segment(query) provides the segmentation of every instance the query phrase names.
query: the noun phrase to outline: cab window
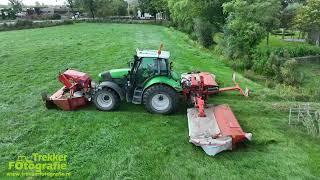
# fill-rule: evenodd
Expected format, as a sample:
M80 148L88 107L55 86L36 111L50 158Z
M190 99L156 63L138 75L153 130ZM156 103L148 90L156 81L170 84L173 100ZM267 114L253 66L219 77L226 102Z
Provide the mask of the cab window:
M141 62L136 73L137 73L137 75L138 83L142 83L148 78L157 73L157 59L155 58L143 58L142 57Z
M146 74L150 74L158 72L157 71L157 66L156 59L154 58L143 58L138 69L138 73Z
M164 59L158 59L160 72L161 75L165 75L168 74L167 61Z

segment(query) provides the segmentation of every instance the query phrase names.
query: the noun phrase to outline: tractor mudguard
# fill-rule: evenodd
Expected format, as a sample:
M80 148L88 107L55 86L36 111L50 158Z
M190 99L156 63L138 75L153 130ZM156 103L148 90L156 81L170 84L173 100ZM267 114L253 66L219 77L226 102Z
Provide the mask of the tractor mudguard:
M123 99L124 101L125 95L123 91L119 85L111 81L103 81L105 82L101 82L98 87L99 89L102 88L107 87L115 91L119 96L122 102Z
M175 81L174 79L164 76L159 76L155 77L145 83L144 88L145 89L146 89L152 86L152 85L159 84L165 84L174 89L178 92L181 92L182 90L182 89L181 85L179 81Z

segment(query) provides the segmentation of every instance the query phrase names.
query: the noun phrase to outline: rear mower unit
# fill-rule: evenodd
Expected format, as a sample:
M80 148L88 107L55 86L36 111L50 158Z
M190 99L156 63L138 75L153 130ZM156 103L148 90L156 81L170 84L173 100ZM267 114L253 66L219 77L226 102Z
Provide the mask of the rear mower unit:
M239 91L240 94L244 96L248 96L249 92L248 88L244 93L236 82L234 77L233 79L235 86L226 88L219 89L219 87L215 80L215 76L209 73L199 72L201 73L188 73L182 75L182 83L184 96L190 99L194 104L194 108L189 108L187 112L190 142L197 146L201 146L206 153L213 156L222 151L227 150L231 150L238 143L245 140L251 140L252 134L243 132L236 118L228 105L220 105L216 106L207 104L208 97L213 94L228 91Z
M188 119L190 142L203 148L207 154L213 155L224 150L232 149L237 143L246 139L251 139L251 134L243 132L237 120L228 105L222 105L214 106L207 103L209 96L226 91L239 91L240 95L248 96L249 90L243 91L235 81L235 75L233 79L235 86L226 88L220 88L216 82L213 74L205 72L197 72L185 73L180 76L172 70L172 65L169 61L170 53L166 51L161 51L162 45L159 50L138 50L134 57L133 61L129 62L129 68L117 69L110 70L99 74L100 79L98 83L93 83L87 74L73 70L69 70L59 74L58 79L64 86L51 96L42 96L46 103L47 107L54 105L64 110L74 110L86 105L91 100L99 111L110 111L115 109L119 106L121 101L125 101L135 104L143 104L148 112L160 114L168 114L173 113L177 109L179 100L179 95L182 95L187 103L194 107L188 109Z
M87 99L91 96L89 92L92 88L91 84L91 80L87 74L73 70L68 70L63 73L59 73L58 79L63 85L63 87L49 97L45 94L42 95L42 97L45 102L47 108L51 108L54 106L56 106L62 109L67 111L70 110L74 110L79 108L85 106L90 99Z

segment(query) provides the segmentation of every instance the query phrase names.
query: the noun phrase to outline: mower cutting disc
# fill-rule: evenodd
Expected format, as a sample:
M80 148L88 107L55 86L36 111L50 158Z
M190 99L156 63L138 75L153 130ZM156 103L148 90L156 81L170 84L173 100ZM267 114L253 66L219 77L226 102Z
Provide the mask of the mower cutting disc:
M198 110L195 108L189 108L187 111L188 120L189 132L189 136L192 137L196 138L197 137L214 137L220 134L220 131L217 123L214 116L213 115L213 108L215 108L211 105L207 108L205 108L205 111L206 117L199 117L198 114Z
M217 122L214 115L214 107L213 105L209 105L209 107L204 109L206 116L204 117L199 117L198 114L198 110L195 108L189 108L187 112L188 119L189 133L190 140L189 141L197 146L201 146L204 151L209 155L213 156L222 151L227 150L231 150L232 148L232 138L228 136L221 136L221 133Z
M233 146L242 141L246 139L251 139L251 133L247 133L243 132L237 120L233 114L231 109L226 105L219 105L217 106L209 105L204 109L206 117L200 117L197 108L191 108L187 111L190 142L197 146L199 146L209 155L213 156L222 151L228 150L232 150Z

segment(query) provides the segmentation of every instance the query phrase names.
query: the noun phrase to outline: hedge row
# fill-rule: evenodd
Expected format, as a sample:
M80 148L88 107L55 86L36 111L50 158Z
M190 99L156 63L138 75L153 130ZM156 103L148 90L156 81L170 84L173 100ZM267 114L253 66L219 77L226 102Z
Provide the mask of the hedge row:
M268 57L272 54L274 54L280 57L283 57L288 56L292 58L297 57L309 56L313 56L320 55L320 49L319 47L302 44L297 46L278 47L260 48L256 49L254 53L256 56L261 57Z
M34 23L33 21L27 20L19 20L14 24L8 24L4 23L4 25L0 26L0 31L7 31L16 30L25 29L40 28L56 26L63 25L67 25L75 23L71 20L55 21L50 21L38 22Z

